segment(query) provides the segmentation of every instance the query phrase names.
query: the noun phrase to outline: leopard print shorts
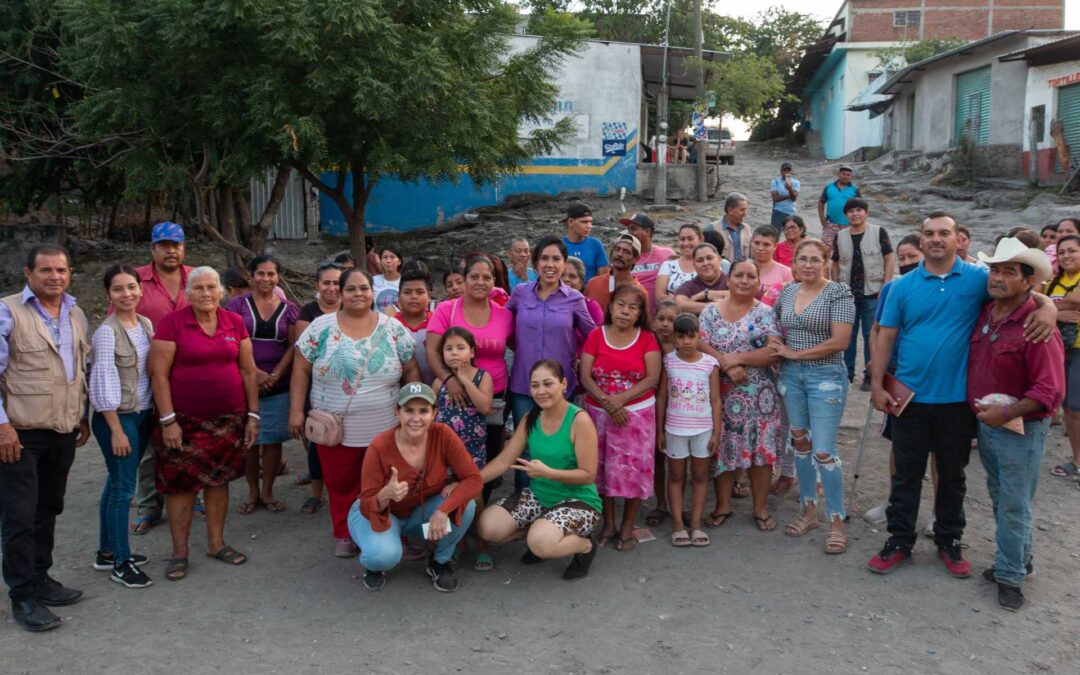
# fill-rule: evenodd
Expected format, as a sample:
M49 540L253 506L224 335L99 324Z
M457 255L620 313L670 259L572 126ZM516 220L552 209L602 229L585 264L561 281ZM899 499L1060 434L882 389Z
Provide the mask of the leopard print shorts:
M514 519L520 529L524 529L537 520L543 518L556 525L566 535L573 534L587 539L601 520L601 513L584 502L576 500L568 500L560 502L550 509L543 508L529 488L525 488L521 493L508 496L497 501L495 505L506 509Z

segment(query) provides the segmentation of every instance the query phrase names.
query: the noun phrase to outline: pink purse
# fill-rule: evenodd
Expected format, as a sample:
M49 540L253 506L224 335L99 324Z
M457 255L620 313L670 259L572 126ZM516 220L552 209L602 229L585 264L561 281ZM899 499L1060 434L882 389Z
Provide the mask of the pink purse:
M310 410L305 421L304 434L306 439L318 445L329 447L339 446L342 442L344 431L344 418L348 413L352 400L359 388L367 362L360 365L357 380L353 387L344 412L339 414L328 411L314 409ZM379 323L374 331L371 342L371 349L375 349L377 336L383 324Z

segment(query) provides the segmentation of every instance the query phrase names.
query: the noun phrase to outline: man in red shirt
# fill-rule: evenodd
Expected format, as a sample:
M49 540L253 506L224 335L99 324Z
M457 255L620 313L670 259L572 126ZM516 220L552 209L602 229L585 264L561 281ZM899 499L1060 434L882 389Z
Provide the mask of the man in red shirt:
M1029 248L1015 238L1001 239L993 256L979 255L980 260L989 265L988 291L992 299L982 310L971 333L966 398L978 419L978 450L987 475L987 483L995 517L997 550L994 565L982 573L985 579L998 585L998 605L1015 612L1025 603L1021 589L1025 577L1032 572L1032 536L1031 503L1035 495L1047 430L1053 411L1062 402L1065 386L1063 342L1057 331L1048 342L1031 342L1024 340L1024 321L1038 307L1030 295L1051 275L1051 263L1043 251Z
M667 260L675 257L674 251L667 247L654 245L653 238L655 227L654 221L644 213L635 213L628 218L620 219L619 223L627 227L628 233L639 240L641 248L641 252L632 270L633 277L645 288L648 299L648 309L650 318L655 314L655 302L656 280L661 265Z
M593 277L586 285L584 295L593 299L606 311L612 294L615 288L626 283L631 283L641 286L639 282L632 274L632 270L641 254L641 243L635 236L625 233L618 236L610 251L610 271Z
M142 296L137 306L137 313L148 318L155 328L166 315L175 310L188 305L185 288L191 267L183 265L185 253L185 235L181 225L171 222L161 222L153 226L151 237L152 263L136 269L141 281ZM164 501L155 488L153 445L146 447L138 468L138 480L135 498L137 503L137 516L132 528L133 534L143 534L161 520Z

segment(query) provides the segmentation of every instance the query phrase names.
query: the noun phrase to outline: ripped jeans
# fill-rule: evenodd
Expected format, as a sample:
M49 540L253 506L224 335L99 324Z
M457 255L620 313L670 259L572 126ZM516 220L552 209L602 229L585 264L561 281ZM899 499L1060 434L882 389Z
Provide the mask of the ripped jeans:
M843 479L843 471L836 445L838 430L846 402L848 385L846 368L843 364L821 365L786 360L781 366L779 391L783 397L793 438L802 430L808 430L808 438L812 444L811 451L794 450L801 504L817 503L816 488L819 476L824 491L827 519L845 518Z

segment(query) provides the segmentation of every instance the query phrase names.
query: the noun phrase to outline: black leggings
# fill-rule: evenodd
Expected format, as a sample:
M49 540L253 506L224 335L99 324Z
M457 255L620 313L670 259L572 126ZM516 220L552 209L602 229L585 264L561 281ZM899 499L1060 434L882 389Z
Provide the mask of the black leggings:
M485 452L487 462L491 462L501 451L504 445L505 422L509 407L507 406L503 408L502 423L486 425L486 435ZM496 486L496 480L483 485L483 496L485 504L489 502L491 493ZM505 402L507 390L494 394L493 401Z
M307 447L308 472L312 480L323 480L323 474L321 465L315 443L308 442Z

